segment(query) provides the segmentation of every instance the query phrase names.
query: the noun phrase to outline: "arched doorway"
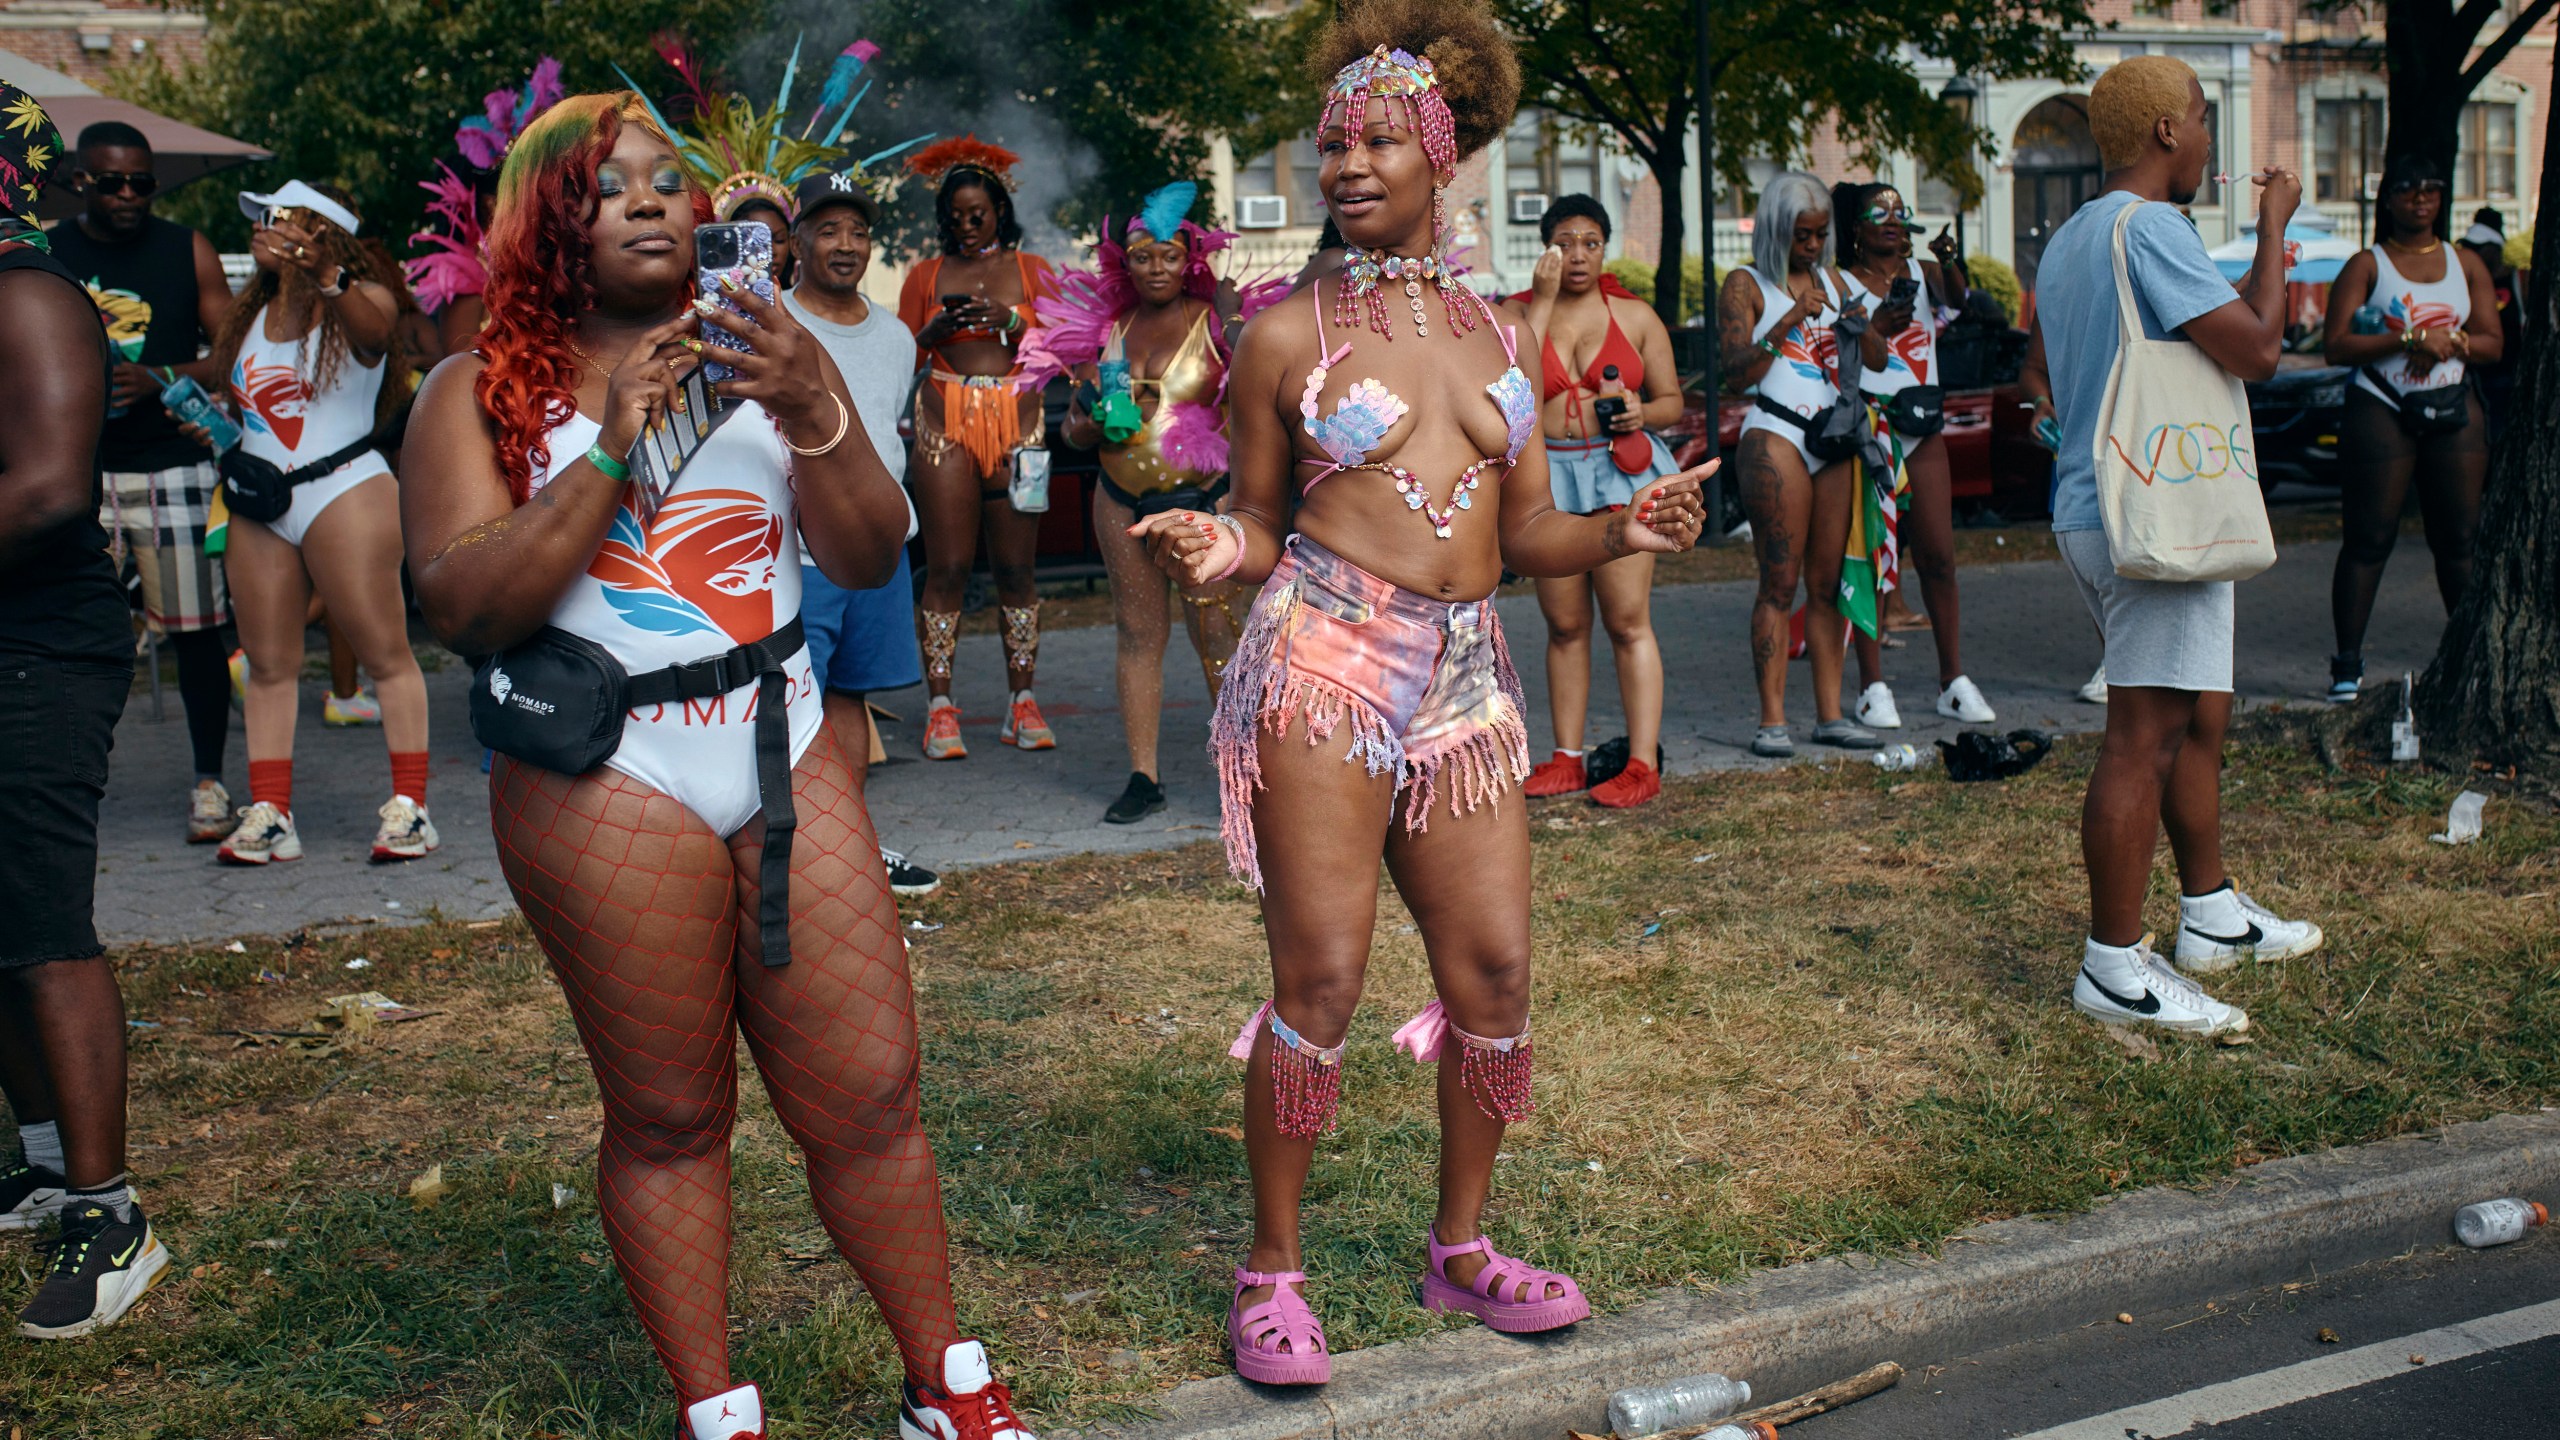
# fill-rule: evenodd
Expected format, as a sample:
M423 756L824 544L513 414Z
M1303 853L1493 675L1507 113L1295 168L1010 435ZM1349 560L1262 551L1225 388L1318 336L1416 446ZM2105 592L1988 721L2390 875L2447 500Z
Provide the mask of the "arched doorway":
M2097 192L2102 174L2097 148L2090 129L2084 95L2060 95L2038 104L2022 119L2014 135L2011 160L2014 179L2013 256L2022 286L2032 290L2041 253L2056 228Z

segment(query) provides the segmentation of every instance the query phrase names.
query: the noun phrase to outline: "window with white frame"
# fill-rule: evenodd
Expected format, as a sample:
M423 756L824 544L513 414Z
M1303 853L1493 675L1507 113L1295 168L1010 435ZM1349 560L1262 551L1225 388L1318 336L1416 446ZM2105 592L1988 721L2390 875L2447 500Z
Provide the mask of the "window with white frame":
M1237 166L1234 181L1238 229L1249 230L1321 225L1326 217L1320 189L1320 173L1312 136L1298 138Z
M2460 121L2458 153L2454 176L2456 197L2466 200L2512 200L2517 194L2518 152L2517 106L2507 101L2475 102L2466 105Z
M2349 203L2362 199L2364 175L2379 170L2384 136L2383 102L2378 96L2314 100L2312 158L2315 201Z
M1535 107L1525 107L1515 114L1504 140L1504 218L1515 225L1535 225L1548 204L1563 195L1582 194L1606 201L1600 194L1602 169L1598 137Z

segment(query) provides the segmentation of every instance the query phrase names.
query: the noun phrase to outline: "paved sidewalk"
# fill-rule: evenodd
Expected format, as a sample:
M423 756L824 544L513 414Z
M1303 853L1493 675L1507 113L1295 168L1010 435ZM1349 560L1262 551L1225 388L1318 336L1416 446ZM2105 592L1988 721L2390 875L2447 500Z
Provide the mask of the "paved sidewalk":
M425 861L386 868L364 863L376 807L389 793L380 731L322 729L319 686L306 686L295 794L307 859L257 872L216 867L211 848L180 843L188 761L183 720L172 692L166 721L153 723L147 696L135 697L120 728L103 816L98 926L109 943L208 939L348 920L493 916L511 909L487 825L484 783L465 717L466 671L453 664L430 676L435 774L429 797L445 845ZM906 722L888 730L890 761L870 776L869 800L884 841L939 869L1072 853L1141 851L1215 837L1217 805L1203 743L1208 708L1196 662L1178 633L1167 654L1163 754L1169 808L1136 826L1102 826L1099 816L1128 776L1112 681L1113 631L1106 627L1054 632L1043 641L1040 694L1062 747L1026 755L996 743L1003 669L995 636L964 637L956 665L970 758L930 765L915 755L923 705L920 689L878 697ZM2097 638L2060 563L2033 561L1964 571L1966 667L1998 712L2000 728L2098 729L2105 711L2072 698L2097 661ZM1653 614L1667 663L1666 767L1675 774L1766 765L1745 751L1757 719L1744 642L1752 585L1736 582L1658 590ZM2335 544L2304 544L2240 590L2239 688L2245 700L2311 704L2327 684L2328 589ZM2367 647L2369 677L2420 669L2435 648L2443 617L2422 548L2406 547L2384 582ZM1929 634L1912 631L1885 662L1906 723L1898 738L1921 745L1961 728L1935 715L1935 662ZM1543 670L1544 624L1526 592L1499 605L1529 697L1534 754L1550 745ZM1597 740L1624 733L1604 636L1598 646L1590 736ZM1801 754L1818 760L1840 754L1809 745L1811 698L1805 666L1790 669L1789 710ZM227 770L244 800L245 751L235 722Z

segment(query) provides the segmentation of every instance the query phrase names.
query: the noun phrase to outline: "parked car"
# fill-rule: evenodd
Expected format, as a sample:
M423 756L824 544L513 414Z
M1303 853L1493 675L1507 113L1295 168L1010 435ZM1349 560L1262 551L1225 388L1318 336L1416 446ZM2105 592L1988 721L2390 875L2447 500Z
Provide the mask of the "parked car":
M2346 394L2354 374L2351 368L2321 364L2317 356L2287 354L2274 377L2246 386L2257 450L2257 473L2262 489L2269 489L2281 479L2335 487L2338 437Z

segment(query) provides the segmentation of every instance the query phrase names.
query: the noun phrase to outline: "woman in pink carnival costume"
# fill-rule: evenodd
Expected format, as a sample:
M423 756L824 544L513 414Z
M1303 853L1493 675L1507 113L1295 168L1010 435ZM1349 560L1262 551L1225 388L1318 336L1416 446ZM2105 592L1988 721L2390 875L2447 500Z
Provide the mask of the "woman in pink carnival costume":
M1436 1070L1441 1141L1437 1211L1417 1250L1421 1302L1515 1334L1551 1330L1589 1314L1574 1280L1496 1253L1481 1225L1505 1128L1530 1115L1530 833L1516 792L1529 767L1524 703L1492 601L1504 568L1539 577L1584 573L1626 553L1684 551L1700 533L1703 467L1648 483L1619 512L1574 516L1554 507L1538 411L1541 342L1517 303L1484 300L1449 265L1445 194L1462 159L1504 132L1519 96L1519 62L1484 0L1353 0L1318 39L1309 71L1327 90L1315 133L1321 192L1347 246L1342 270L1259 315L1241 338L1230 378L1228 512L1170 511L1137 523L1163 565L1190 585L1235 578L1261 587L1222 687L1212 730L1231 868L1260 891L1274 989L1230 1051L1246 1062L1245 1134L1255 1193L1255 1237L1235 1280L1228 1328L1239 1375L1269 1384L1318 1384L1330 1378L1330 1350L1308 1297L1298 1213L1313 1151L1341 1105L1344 1047L1367 968L1382 860L1419 928L1438 997L1395 1036Z
M1153 191L1130 218L1105 218L1092 269L1064 272L1057 293L1036 300L1040 324L1022 344L1020 389L1033 392L1062 374L1081 381L1063 427L1069 444L1098 448L1102 470L1093 499L1093 524L1111 581L1117 632L1117 688L1132 769L1125 791L1105 812L1105 823L1130 824L1166 805L1158 759L1163 657L1171 626L1167 584L1128 529L1136 520L1172 509L1214 509L1226 492L1225 381L1235 336L1246 319L1287 294L1286 279L1268 278L1243 287L1219 277L1210 260L1235 238L1187 219L1199 188L1186 180ZM1220 677L1238 637L1230 584L1179 588L1182 615L1214 703Z
M485 220L503 158L517 134L564 95L559 60L544 56L521 87L491 91L484 97L483 113L465 118L457 127L454 140L469 174L459 173L448 163L438 162L438 176L419 183L429 194L430 226L409 237L426 251L404 263L405 277L421 308L435 317L443 354L467 348L486 320Z

